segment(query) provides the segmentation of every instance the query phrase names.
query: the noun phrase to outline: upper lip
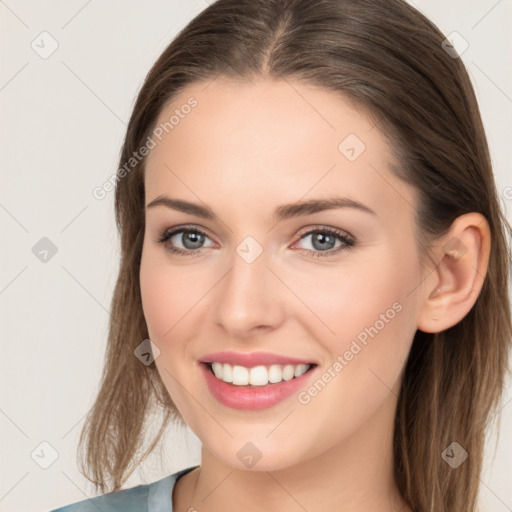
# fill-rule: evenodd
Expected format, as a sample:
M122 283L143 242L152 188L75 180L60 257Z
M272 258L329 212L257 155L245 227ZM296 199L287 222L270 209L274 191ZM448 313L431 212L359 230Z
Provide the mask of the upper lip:
M274 364L283 365L289 364L293 365L306 364L316 364L314 362L302 359L266 352L261 352L245 353L229 351L222 351L208 354L200 358L199 361L203 363L211 363L215 362L248 367L248 368L260 365L264 365L265 366Z

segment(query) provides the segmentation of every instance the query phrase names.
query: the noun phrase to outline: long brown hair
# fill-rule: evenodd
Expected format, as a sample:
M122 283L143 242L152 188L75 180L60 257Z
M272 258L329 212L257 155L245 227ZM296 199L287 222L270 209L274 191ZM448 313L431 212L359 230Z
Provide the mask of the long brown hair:
M144 230L144 157L127 171L126 162L144 145L164 107L189 84L221 76L245 82L255 77L293 79L332 91L352 100L376 120L378 128L389 138L397 158L393 172L420 191L420 203L416 217L420 246L428 251L428 242L445 233L455 218L469 212L481 212L489 222L492 244L488 272L476 303L464 319L451 328L436 334L416 333L405 369L396 415L394 441L395 475L401 494L412 509L422 512L470 512L476 507L486 431L499 403L508 366L508 354L512 333L508 292L511 230L501 210L494 181L488 147L474 91L462 61L443 49L444 35L419 12L401 0L218 0L198 15L171 42L149 72L135 104L120 157L115 194L116 220L121 239L121 264L112 302L106 360L99 393L83 428L79 446L85 448L85 461L80 460L82 472L103 492L119 489L138 464L154 449L170 419L181 421L154 364L144 366L132 351L149 336L142 310L139 277ZM440 455L454 441L468 452L469 458L455 470ZM148 426L161 417L161 425L144 450Z

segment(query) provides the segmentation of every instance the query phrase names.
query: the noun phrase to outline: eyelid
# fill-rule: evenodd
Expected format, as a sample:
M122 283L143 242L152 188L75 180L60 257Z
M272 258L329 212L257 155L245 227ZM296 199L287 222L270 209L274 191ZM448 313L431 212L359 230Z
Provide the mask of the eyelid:
M306 228L297 236L301 239L313 232L325 232L345 238L351 240L355 242L355 237L345 230L325 225L313 225Z
M160 237L167 236L172 236L182 231L191 231L200 233L204 235L213 240L213 237L209 233L207 229L199 225L195 224L186 224L182 225L178 225L173 227L163 229L160 233Z

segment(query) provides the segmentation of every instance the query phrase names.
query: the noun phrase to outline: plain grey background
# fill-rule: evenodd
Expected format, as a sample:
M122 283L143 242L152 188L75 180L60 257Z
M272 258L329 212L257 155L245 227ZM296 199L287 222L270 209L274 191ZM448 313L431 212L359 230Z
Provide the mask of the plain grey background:
M0 426L1 430L0 511L43 511L94 495L91 484L78 472L75 454L79 433L98 388L105 347L110 301L118 269L118 240L114 222L113 193L102 200L95 199L91 191L114 173L127 122L136 95L149 68L180 28L207 6L206 0L192 1L75 0L43 1L0 0L0 31L1 43L0 92L1 168L0 207L1 238L0 307L2 331L0 369ZM510 220L512 208L511 141L512 107L511 0L415 0L414 4L447 34L451 34L474 82L487 132L499 191ZM502 512L512 511L512 489L509 482L512 465L512 386L509 382L502 406L501 427L490 434L481 489L482 511ZM162 443L162 464L156 455L148 459L128 480L126 487L149 482L199 462L199 442L189 430L174 430Z

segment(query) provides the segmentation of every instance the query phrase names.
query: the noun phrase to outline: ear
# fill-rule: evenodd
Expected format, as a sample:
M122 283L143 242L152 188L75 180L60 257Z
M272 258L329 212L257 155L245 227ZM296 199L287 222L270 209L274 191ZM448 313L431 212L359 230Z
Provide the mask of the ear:
M483 215L473 212L458 217L452 224L448 233L435 242L432 252L434 260L439 262L426 278L424 283L422 302L419 313L417 329L430 333L440 332L453 326L465 317L474 305L481 290L487 270L489 259L491 239L489 226L487 221Z

